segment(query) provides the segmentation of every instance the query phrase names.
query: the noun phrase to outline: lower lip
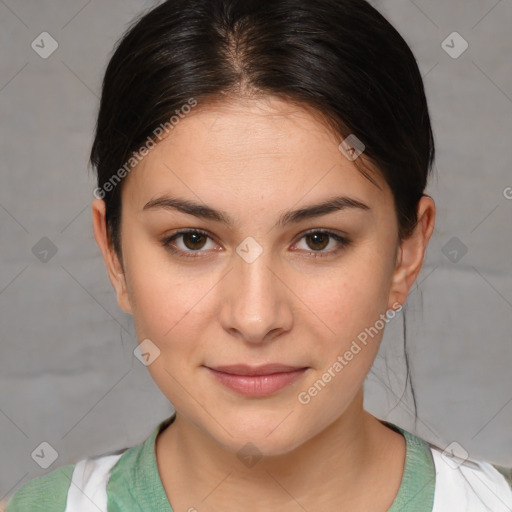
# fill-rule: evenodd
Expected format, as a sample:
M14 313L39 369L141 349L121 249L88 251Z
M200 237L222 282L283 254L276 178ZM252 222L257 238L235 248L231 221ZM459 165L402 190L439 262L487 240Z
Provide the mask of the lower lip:
M214 376L219 381L227 387L237 392L246 396L267 396L280 390L294 382L304 374L307 368L303 368L295 371L277 373L266 375L236 375L218 371L207 367Z

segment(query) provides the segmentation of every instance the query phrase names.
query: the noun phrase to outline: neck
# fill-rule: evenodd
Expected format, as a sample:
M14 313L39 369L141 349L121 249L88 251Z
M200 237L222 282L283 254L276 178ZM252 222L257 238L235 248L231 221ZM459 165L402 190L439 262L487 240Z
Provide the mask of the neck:
M236 453L227 451L210 437L177 413L174 421L157 439L157 459L160 475L171 504L175 510L188 510L192 507L201 508L201 500L205 497L205 504L216 510L215 504L222 505L223 510L262 510L297 510L298 504L302 504L307 510L317 509L324 503L324 510L329 510L329 502L336 511L335 504L351 505L353 511L367 503L370 487L370 481L374 489L382 484L381 471L389 475L389 450L402 450L399 459L394 458L393 475L394 483L387 481L384 492L389 494L384 511L391 505L400 483L405 455L405 441L401 435L391 430L363 409L362 389L341 416L320 433L290 452L276 456L265 456L249 467L242 465ZM374 501L371 510L377 510Z

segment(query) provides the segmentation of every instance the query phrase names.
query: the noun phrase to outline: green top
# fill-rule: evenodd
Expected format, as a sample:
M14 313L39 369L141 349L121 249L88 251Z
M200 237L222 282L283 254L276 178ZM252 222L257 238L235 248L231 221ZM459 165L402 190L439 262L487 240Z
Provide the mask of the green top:
M175 420L175 413L158 425L144 442L126 450L113 468L107 487L108 512L173 512L168 500L159 475L156 458L155 443L157 434ZM388 512L404 512L413 510L417 512L432 512L435 483L435 468L430 448L427 442L393 424L381 420L381 422L403 435L406 440L406 457L403 477L396 497ZM64 512L74 464L70 464L59 468L47 474L29 481L20 487L9 502L5 512Z

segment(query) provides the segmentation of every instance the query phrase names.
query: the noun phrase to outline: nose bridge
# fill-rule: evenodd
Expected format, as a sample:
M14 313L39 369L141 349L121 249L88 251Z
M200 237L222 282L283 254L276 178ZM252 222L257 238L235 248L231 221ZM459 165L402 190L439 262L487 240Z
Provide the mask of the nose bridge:
M255 239L248 237L237 247L232 270L228 276L231 285L227 287L229 295L224 297L222 309L221 320L225 329L238 332L238 336L254 343L267 341L272 330L274 336L279 331L289 328L291 320L291 312L287 306L283 285L276 275L275 264L272 260L272 255L270 251L266 251Z

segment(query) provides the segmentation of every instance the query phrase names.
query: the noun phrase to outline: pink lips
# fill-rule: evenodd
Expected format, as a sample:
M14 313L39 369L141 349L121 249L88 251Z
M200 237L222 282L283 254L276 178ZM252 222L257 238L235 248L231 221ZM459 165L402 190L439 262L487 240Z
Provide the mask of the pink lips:
M287 386L303 375L307 368L303 367L296 367L278 364L270 364L257 367L253 367L245 365L240 365L218 366L214 368L206 367L219 382L233 390L247 396L264 396L269 395Z

